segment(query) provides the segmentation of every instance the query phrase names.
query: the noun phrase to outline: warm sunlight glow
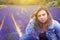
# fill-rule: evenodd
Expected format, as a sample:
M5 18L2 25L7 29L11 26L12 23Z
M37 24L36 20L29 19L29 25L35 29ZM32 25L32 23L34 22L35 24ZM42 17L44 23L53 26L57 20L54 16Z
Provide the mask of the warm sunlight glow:
M23 5L31 5L38 4L42 1L38 0L13 0L12 2L16 4Z

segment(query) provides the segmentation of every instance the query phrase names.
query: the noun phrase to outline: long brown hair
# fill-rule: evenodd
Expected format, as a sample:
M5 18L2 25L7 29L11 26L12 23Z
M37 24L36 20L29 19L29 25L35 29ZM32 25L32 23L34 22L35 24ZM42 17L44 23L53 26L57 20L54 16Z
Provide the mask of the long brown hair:
M46 7L42 6L36 10L32 13L31 17L32 19L35 15L35 20L34 29L36 30L39 26L39 25L43 23L39 22L38 17L37 19L37 14L40 12L38 11L45 10L48 16L48 17L47 21L42 25L45 27L41 30L44 30L44 28L47 29L48 29L48 27L52 22L52 18L51 14Z

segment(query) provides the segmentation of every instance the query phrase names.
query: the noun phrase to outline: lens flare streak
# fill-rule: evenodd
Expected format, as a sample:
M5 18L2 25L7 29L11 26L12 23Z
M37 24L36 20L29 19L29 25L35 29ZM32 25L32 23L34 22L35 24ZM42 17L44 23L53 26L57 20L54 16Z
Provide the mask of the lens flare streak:
M15 25L17 31L19 35L20 38L22 35L22 33L20 29L15 20L13 15L11 15L12 18Z
M2 23L0 25L0 30L1 30L4 22L5 16L3 16L2 21Z

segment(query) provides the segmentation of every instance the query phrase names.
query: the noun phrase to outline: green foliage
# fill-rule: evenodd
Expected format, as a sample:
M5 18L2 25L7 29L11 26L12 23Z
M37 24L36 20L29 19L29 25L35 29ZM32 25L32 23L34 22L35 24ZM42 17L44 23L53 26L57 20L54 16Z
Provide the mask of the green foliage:
M58 7L58 5L57 1L53 1L48 3L47 2L46 6L51 7Z

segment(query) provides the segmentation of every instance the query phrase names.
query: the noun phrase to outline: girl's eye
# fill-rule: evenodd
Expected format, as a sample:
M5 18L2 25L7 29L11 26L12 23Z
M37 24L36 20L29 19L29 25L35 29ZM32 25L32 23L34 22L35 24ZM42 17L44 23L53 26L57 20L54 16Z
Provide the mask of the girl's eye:
M41 15L38 15L38 17L41 17Z
M45 14L42 15L45 16Z

